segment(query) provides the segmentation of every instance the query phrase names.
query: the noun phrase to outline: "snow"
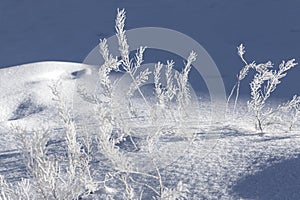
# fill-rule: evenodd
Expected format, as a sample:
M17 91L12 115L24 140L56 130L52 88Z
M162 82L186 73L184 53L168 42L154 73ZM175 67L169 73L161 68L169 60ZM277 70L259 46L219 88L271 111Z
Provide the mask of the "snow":
M47 123L52 132L50 144L56 151L61 149L63 129L57 115L57 105L53 102L50 86L59 80L62 82L64 95L69 97L79 114L73 117L82 123L77 124L80 131L86 126L91 129L95 128L95 123L89 116L93 108L89 105L77 107L80 102L78 97L73 98L76 84L95 72L96 67L81 63L92 49L98 44L100 38L109 37L114 34L114 21L117 8L125 8L127 12L127 30L142 27L163 27L179 31L197 40L208 52L218 66L228 92L231 88L242 65L236 53L236 47L243 42L246 47L246 57L248 61L264 62L271 60L276 66L283 60L294 58L299 62L300 43L299 10L300 3L296 0L230 1L205 0L201 1L194 0L186 1L133 0L129 3L124 1L101 1L93 0L86 2L79 0L54 0L47 2L9 0L0 2L0 86L0 174L5 176L9 181L16 181L25 176L25 169L20 152L16 148L16 144L12 136L11 125L20 125L30 129ZM236 114L228 114L224 123L213 123L207 116L211 116L209 98L199 98L198 111L201 117L185 122L190 126L180 135L197 136L195 141L186 141L181 138L162 138L160 144L163 151L158 157L163 179L166 186L174 187L179 181L188 184L190 192L188 199L300 199L300 165L299 158L300 152L299 121L292 131L288 131L288 126L274 125L268 127L265 135L260 136L254 127L254 122L247 112L245 99L240 100ZM134 138L141 147L139 152L132 153L130 143L124 143L119 145L141 170L147 172L152 169L143 150L145 138L149 130L146 118L139 120L139 126L132 127L134 131ZM299 82L300 69L297 65L284 79L274 94L278 99L273 99L270 105L275 106L284 98L290 98L299 92ZM100 177L110 170L109 165L104 158L101 162ZM203 81L199 84L199 77L195 76L192 81L201 92L206 89ZM241 96L249 94L248 79L241 84ZM168 55L158 55L157 60L173 59ZM140 99L134 99L142 109L143 105ZM106 186L108 191L115 193L115 188ZM97 191L94 197L101 196L101 191ZM137 124L130 121L124 121L129 124ZM145 190L145 196L151 196Z
M224 123L216 124L208 120L210 99L202 98L199 102L199 110L201 118L195 123L192 118L186 123L190 126L184 130L183 136L197 136L193 142L183 140L179 138L169 139L160 139L161 152L157 157L165 185L172 187L179 181L187 184L190 191L189 199L299 199L300 180L299 159L300 150L299 123L290 133L285 126L269 126L264 136L260 136L255 129L253 120L247 112L245 99L240 99L237 113L228 115ZM19 124L28 128L36 126L40 122L47 121L53 132L51 144L56 151L61 148L61 135L63 130L61 124L57 123L56 105L51 99L51 90L47 87L55 80L60 78L64 86L64 93L70 95L74 90L75 82L83 78L82 73L87 72L86 76L93 71L95 67L82 64L61 62L41 62L2 69L0 75L1 84L6 83L6 88L1 88L0 105L1 109L0 134L2 139L0 143L0 173L6 176L8 180L15 181L25 176L24 166L22 162L20 153L16 150L16 145L11 135L10 126ZM151 167L143 150L146 133L150 131L146 121L139 121L143 126L132 127L134 139L141 148L138 152L131 152L129 143L120 144L120 148L124 150L133 163L143 171L148 172ZM109 171L109 165L102 159L100 174ZM142 99L136 98L133 103L143 108ZM91 122L85 126L91 129L95 128L95 124ZM151 194L145 190L144 197ZM101 196L101 190L94 194ZM110 185L108 190L114 190ZM278 103L274 101L273 106Z
M74 91L75 82L77 77L75 73L79 71L85 72L81 70L87 69L88 74L94 68L83 64L76 63L56 62L40 62L36 63L28 64L2 69L1 70L0 86L6 86L0 88L0 105L1 109L0 118L0 122L8 120L8 118L12 117L13 113L19 105L29 100L35 104L43 105L43 107L47 107L52 104L53 104L51 90L49 86L53 85L56 81L61 80L67 84L68 90L65 90L66 95L71 95Z

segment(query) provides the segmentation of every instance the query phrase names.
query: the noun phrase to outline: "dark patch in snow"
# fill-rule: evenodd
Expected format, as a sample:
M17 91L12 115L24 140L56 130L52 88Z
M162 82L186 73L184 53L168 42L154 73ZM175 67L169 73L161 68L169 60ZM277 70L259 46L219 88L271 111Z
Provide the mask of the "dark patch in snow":
M160 142L180 142L185 141L188 139L183 137L182 137L175 134L176 133L169 132L167 133L162 134L160 138Z
M11 151L6 151L4 152L0 152L0 159L9 159L15 157L17 157L21 154L19 152ZM2 162L1 163L2 165Z
M262 138L257 141L258 142L264 142L271 141L280 140L289 139L292 137L290 136L268 136L270 137L263 136Z
M71 73L72 79L77 79L83 76L89 72L85 69L83 69L81 70L75 71Z
M41 111L45 110L45 106L39 105L38 105L32 100L33 99L29 97L25 99L21 102L13 113L13 116L8 120L16 120L21 119L28 116L38 113L43 112Z
M23 162L23 158L21 153L16 151L17 150L11 150L9 151L4 151L0 152L0 174L5 176L6 180L14 182L15 181L20 181L22 177L26 177L26 168Z
M270 166L255 174L247 176L243 178L237 182L233 189L234 194L239 198L262 200L269 200L271 199L276 200L287 199L291 200L295 199L300 199L300 157L292 159L283 161L283 162Z

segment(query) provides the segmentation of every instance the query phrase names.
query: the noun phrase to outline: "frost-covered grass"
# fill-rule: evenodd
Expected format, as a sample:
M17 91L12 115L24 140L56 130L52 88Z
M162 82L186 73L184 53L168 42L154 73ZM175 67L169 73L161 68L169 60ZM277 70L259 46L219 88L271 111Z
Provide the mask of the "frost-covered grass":
M248 117L246 99L241 99L238 103L236 113L228 114L224 124L214 124L205 118L210 115L209 110L210 103L209 99L201 98L199 102L199 112L202 113L199 123L195 123L190 117L190 127L184 130L184 133L194 133L196 137L187 150L185 142L176 137L162 138L160 142L161 148L171 149L171 151L162 151L160 155L161 161L160 168L164 183L168 187L174 187L180 181L187 183L189 191L188 199L198 198L209 199L236 199L240 198L251 199L297 199L299 187L299 162L298 158L300 149L299 132L299 121L290 132L286 123L268 126L264 136L259 136L259 132L253 126L254 118ZM55 115L57 106L50 100L42 103L45 108L42 112L34 113L29 112L16 120L2 119L0 125L1 140L0 167L1 173L9 182L14 183L27 176L26 170L20 151L16 149L16 141L12 139L11 125L22 125L30 129L36 127L37 121L48 121L51 132L48 144L51 152L60 155L65 153L64 129L59 117ZM43 99L52 99L52 94L48 86L52 81L38 79L40 72L39 68L51 71L54 66L67 74L62 80L62 84L69 88L75 80L67 78L75 71L66 68L69 64L59 63L52 63L47 69L47 63L34 64L27 68L23 66L18 68L3 69L1 78L8 70L16 76L14 82L25 86L31 82L35 82L36 87L14 87L14 84L1 92L3 96L9 97L11 101L3 101L1 105L7 105L12 108L7 116L13 115L18 106L9 105L11 103L18 105L24 102L22 98L9 94L13 92L23 94L26 101L29 97L35 99L32 103L33 109ZM140 151L134 151L132 144L128 141L121 144L123 150L142 171L153 173L153 169L147 160L145 149L147 131L152 129L140 119L136 119L139 123L134 128L132 136L140 147ZM97 170L96 180L102 180L106 173L111 171L111 166L106 158L99 156L97 162L91 162L92 169ZM120 187L119 183L112 183L108 189L99 188L90 198L95 199L100 198L108 191L113 192L112 188ZM90 124L77 124L79 130L93 130L97 126L91 122ZM28 69L35 72L27 80L18 81ZM144 108L142 98L133 98L133 104ZM149 190L144 190L144 199L154 194ZM277 105L278 102L271 101L268 106ZM81 70L88 66L80 66L76 71ZM127 123L136 124L129 119ZM155 183L155 180L149 179L150 183ZM87 113L81 117L86 118ZM80 122L80 116L76 119Z
M99 49L104 61L98 70L98 81L94 84L101 88L90 94L87 90L86 85L76 88L84 104L91 104L95 112L84 111L94 119L93 127L86 127L88 124L81 123L84 129L78 130L76 125L81 122L79 114L75 112L76 108L69 105L73 98L73 94L68 91L68 85L63 85L61 81L67 82L74 78L80 78L79 74L86 74L92 70L87 68L72 72L66 75L59 70L53 70L42 77L39 73L38 78L54 81L48 85L52 94L52 99L54 103L54 114L59 116L63 130L60 136L49 130L50 122L45 120L41 125L36 125L31 129L18 124L11 125L12 140L16 142L17 149L21 153L25 168L25 175L17 184L13 185L7 182L2 178L1 191L2 198L14 198L21 196L27 199L79 199L87 197L102 189L102 195L107 199L113 198L134 199L152 198L167 199L179 199L186 198L189 191L180 179L174 186L165 186L160 170L162 166L168 164L167 158L177 153L174 146L163 147L161 139L174 136L177 148L181 146L189 147L189 137L185 131L186 124L184 122L191 114L187 108L190 103L190 94L188 82L188 74L197 55L192 51L187 59L187 62L181 72L172 73L173 61L167 62L167 70L165 75L167 79L166 85L160 82L161 77L160 72L164 64L158 63L155 67L155 99L158 103L151 105L140 88L148 79L152 72L148 68L140 70L143 62L143 54L146 47L140 47L132 59L129 54L129 48L124 28L125 24L125 10L118 10L115 29L118 40L121 59L110 54L106 40L100 40ZM36 108L34 97L26 97L26 101L22 101L13 112L13 118L8 118L9 122L25 118L32 115L38 114L47 108L41 109ZM110 79L111 71L122 71L129 76L132 83L128 85L124 95L119 95L120 91ZM134 134L138 131L127 121L135 121L141 117L152 124L145 129L143 135ZM132 102L136 90L142 99L144 114L137 110ZM61 151L57 151L51 146L53 139L60 140ZM110 168L104 174L101 159L105 159ZM140 157L146 157L145 164L140 162ZM131 156L137 151L143 156ZM100 166L93 167L93 163L100 163ZM126 142L133 147L126 148ZM176 105L171 107L173 100ZM179 149L184 152L184 147ZM137 143L143 141L142 145ZM66 95L63 90L67 91ZM176 84L172 83L176 80Z
M196 198L215 199L236 199L240 198L251 199L295 199L299 198L298 194L300 177L299 164L300 143L299 132L299 122L292 132L274 126L269 127L264 136L259 136L258 132L253 128L253 121L244 117L246 111L243 111L243 106L238 105L237 109L238 113L233 116L228 116L227 123L220 125L210 125L204 124L199 126L195 129L185 131L196 133L196 138L188 149L186 154L179 152L184 149L184 145L180 146L180 141L176 141L161 140L162 146L169 147L175 147L178 151L176 156L167 152L162 152L160 156L167 157L165 161L171 164L161 166L161 173L166 186L174 186L180 180L184 183L188 183L189 194L188 199ZM17 181L22 177L26 177L25 168L20 152L15 149L14 141L8 140L9 134L7 122L1 122L2 151L0 156L1 162L1 174L5 176L8 181ZM137 160L136 165L141 166L146 166L149 164L144 156L143 149L136 152L131 152L133 148L130 142L124 142L122 147L128 156L134 160ZM62 137L63 129L56 129L51 136L49 143L50 149L59 153L63 153L64 141ZM102 177L112 169L108 161L103 157L96 162L91 164L93 169L98 171L97 177L101 180ZM145 128L137 128L133 137L141 147L146 138L140 135L138 130L145 132ZM90 198L97 199L106 191L101 189L96 191ZM202 108L205 114L210 101L207 101ZM144 194L145 200L148 195L154 195L145 189ZM119 186L111 183L110 187L114 188ZM167 159L171 154L173 162ZM240 104L246 105L245 101L241 100ZM149 168L144 167L144 171L148 172ZM89 128L96 126L89 124ZM39 117L38 113L35 117Z
M297 198L299 170L294 166L298 161L300 143L298 135L299 124L297 120L299 108L299 100L296 96L286 104L276 107L274 101L266 102L287 71L296 64L293 61L281 64L278 71L268 71L269 64L248 64L243 57L243 45L239 49L239 54L246 65L238 78L236 99L232 106L229 98L227 108L233 108L234 112L228 112L223 122L211 121L210 102L207 98L192 99L188 82L188 76L191 66L197 55L192 50L181 72L172 72L174 61L167 61L166 66L160 62L156 64L153 71L148 68L142 69L144 46L137 49L135 56L131 59L124 28L125 22L125 10L118 10L116 21L116 30L121 58L115 57L110 53L105 39L100 41L99 50L104 59L104 64L97 69L93 66L57 63L41 63L2 70L1 83L8 82L8 88L1 88L1 103L2 109L0 132L3 139L0 144L3 149L0 153L0 174L1 199L152 199L227 199L248 198L252 199ZM254 68L257 72L251 84L251 101L248 101L248 108L255 110L254 115L246 109L245 100L237 101L240 81L244 78L250 68ZM95 72L98 74L97 89L91 94L84 85L76 88L76 81ZM112 78L112 71L122 72L130 78L131 82L125 92L117 89L119 78ZM262 136L262 112L266 105L266 117L274 110L281 110L286 112L272 117L272 123L265 123ZM146 94L144 85L152 73L154 77L154 85L150 94ZM81 98L81 103L73 102L75 89ZM166 83L161 82L162 76L166 78ZM27 73L31 74L27 78L23 75ZM259 125L253 128L254 121Z
M255 73L253 79L250 83L250 90L251 100L248 101L248 108L254 115L256 119L255 127L261 131L261 134L263 134L263 130L268 124L279 123L282 121L289 120L290 125L288 125L290 130L292 129L294 123L297 119L299 110L300 102L300 97L295 94L291 100L284 104L279 104L277 108L267 107L266 105L272 93L276 90L277 86L281 83L282 79L287 75L288 71L297 65L294 58L288 61L284 61L280 64L278 70L273 69L273 65L271 61L264 63L256 64L255 61L249 63L244 59L245 49L242 43L238 48L238 54L245 65L241 70L237 78L237 82L234 86L228 98L228 103L235 90L236 94L234 103L233 112L235 111L236 105L238 100L241 81L247 76L250 70L255 70ZM286 119L281 118L280 113L284 111L293 116ZM279 121L276 122L275 118L279 118Z

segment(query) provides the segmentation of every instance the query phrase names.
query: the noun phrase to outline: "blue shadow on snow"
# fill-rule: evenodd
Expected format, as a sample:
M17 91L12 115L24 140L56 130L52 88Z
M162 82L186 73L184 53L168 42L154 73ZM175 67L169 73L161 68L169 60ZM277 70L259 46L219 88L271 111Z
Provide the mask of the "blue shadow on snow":
M277 200L275 199L281 200L285 199L294 200L300 200L300 157L292 159L286 160L280 163L270 166L255 174L247 176L238 181L234 187L232 188L232 192L236 195L241 198L261 200Z

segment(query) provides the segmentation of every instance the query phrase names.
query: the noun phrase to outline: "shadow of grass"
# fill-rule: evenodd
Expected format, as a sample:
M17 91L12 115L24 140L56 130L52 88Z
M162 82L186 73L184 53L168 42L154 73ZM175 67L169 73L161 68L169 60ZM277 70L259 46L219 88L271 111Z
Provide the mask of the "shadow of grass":
M202 130L195 134L197 139L215 139L217 138L222 139L234 137L252 137L259 136L259 134L257 133L253 133L246 130L241 129L232 127L225 125L227 126L214 127L210 128L207 130Z

